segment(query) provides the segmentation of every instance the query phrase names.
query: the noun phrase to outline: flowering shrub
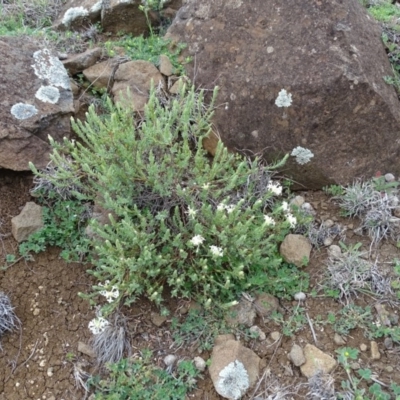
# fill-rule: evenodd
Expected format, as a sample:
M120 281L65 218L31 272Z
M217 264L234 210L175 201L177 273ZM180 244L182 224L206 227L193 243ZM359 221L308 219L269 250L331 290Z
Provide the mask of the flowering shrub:
M105 315L117 306L115 299L124 299L127 305L143 294L160 305L163 292L168 285L173 296L195 298L207 306L232 302L240 292L261 289L275 293L279 278L288 281L288 276L281 277L282 261L277 247L297 221L286 202L280 203L282 186L271 179L273 168L283 164L285 160L274 166L264 166L259 158L251 160L237 154L229 153L222 143L218 144L215 156L211 159L201 145L202 141L211 131L212 106L204 107L203 93L182 87L181 93L166 104L158 99L156 91L152 91L142 119L135 120L130 109L107 100L107 114L99 116L90 107L86 123L73 122L73 127L79 137L79 141L66 140L60 145L51 140L53 148L52 160L61 182L73 181L73 193L79 201L95 202L110 212L108 225L102 225L94 219L90 225L94 233L92 243L94 268L90 271L101 283L88 298L103 294L110 303L105 306ZM52 183L57 186L57 176L52 175ZM65 158L70 161L66 167ZM41 174L32 167L36 174Z

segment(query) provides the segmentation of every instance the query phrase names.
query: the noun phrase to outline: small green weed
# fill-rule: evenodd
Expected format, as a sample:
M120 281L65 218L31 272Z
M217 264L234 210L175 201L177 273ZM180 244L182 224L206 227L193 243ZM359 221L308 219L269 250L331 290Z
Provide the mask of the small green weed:
M44 227L40 230L30 236L28 240L22 243L19 247L19 251L22 256L29 259L31 253L38 253L43 251L49 246L59 246L62 250L60 256L67 261L82 261L89 251L89 240L84 233L84 231L90 212L87 204L84 204L71 200L59 201L54 202L51 207L45 206L43 208Z
M196 383L199 373L191 361L183 361L178 363L175 371L170 373L154 365L153 366L152 353L148 350L141 351L141 357L136 359L124 359L117 363L109 365L110 374L106 380L101 380L98 376L93 378L87 383L96 390L95 397L96 400L141 400L145 399L152 400L184 400L189 392L195 388Z
M207 350L211 350L213 346L215 337L219 334L227 333L231 331L225 324L223 316L220 309L219 313L207 312L195 309L190 311L181 323L175 316L172 320L171 324L172 336L176 346L180 347L189 345L198 347L199 351Z
M181 62L178 61L178 57L186 45L182 44L178 44L172 50L171 41L166 39L161 36L154 34L146 38L142 36L133 37L129 35L127 35L117 41L108 41L104 44L108 56L113 57L116 55L114 48L117 46L123 48L126 56L133 60L141 60L148 61L157 66L159 65L159 57L163 54L167 55L175 68L175 74L180 75L184 73L184 68ZM186 62L190 61L189 58Z
M303 328L307 323L307 319L305 315L305 310L303 307L295 306L292 311L286 319L281 312L274 312L271 316L271 320L280 325L282 329L282 332L284 336L292 337L295 333L303 329Z
M400 17L400 9L394 4L390 1L380 1L379 3L372 5L368 8L368 12L377 20L380 22L391 22L395 20Z
M374 376L370 369L359 369L353 373L351 366L352 361L358 360L359 350L352 348L346 347L337 350L338 356L338 361L346 373L348 379L341 382L341 386L344 391L336 393L337 399L342 399L367 400L389 400L394 398L388 391L384 390L380 384L373 381ZM399 386L395 384L390 386L392 394L396 395L396 400L399 400Z
M331 185L329 186L323 187L323 191L328 194L334 196L342 196L345 192L344 187L340 185Z
M374 319L371 311L371 307L368 306L364 308L353 304L350 304L341 309L338 314L333 324L333 329L341 335L349 335L350 331L358 327L364 331L366 337L372 338L371 330L373 325Z

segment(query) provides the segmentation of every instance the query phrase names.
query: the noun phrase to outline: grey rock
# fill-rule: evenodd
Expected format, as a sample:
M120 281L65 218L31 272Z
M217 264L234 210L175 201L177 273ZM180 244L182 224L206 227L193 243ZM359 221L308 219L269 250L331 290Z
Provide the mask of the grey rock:
M285 237L280 247L280 253L286 262L295 264L299 268L304 266L304 263L310 259L310 256L312 247L310 241L305 237L301 235L295 234L290 234Z
M11 222L12 228L12 234L16 241L20 243L21 242L27 240L30 235L36 232L42 228L44 224L43 222L42 207L38 205L33 202L27 202L19 215L12 218Z
M345 345L347 341L340 335L337 333L335 333L334 336L334 341L336 345L341 346Z
M226 311L225 319L228 325L233 327L239 325L244 325L250 328L254 323L256 316L256 310L254 305L249 301L242 297L237 305L230 308Z
M277 311L277 310L279 306L279 302L277 298L267 293L261 293L256 296L254 303L254 306L257 314L259 317L264 318L269 317L273 312Z
M304 349L304 355L306 359L306 363L300 367L302 373L305 377L310 378L320 371L324 373L329 374L336 367L337 363L335 359L329 355L323 352L316 347L310 344L307 344Z
M294 344L291 349L290 353L289 353L288 357L293 364L298 367L299 367L305 363L306 361L303 350L300 345Z
M206 362L202 357L196 356L198 357L194 357L194 359L193 359L195 367L201 372L204 372L206 368Z

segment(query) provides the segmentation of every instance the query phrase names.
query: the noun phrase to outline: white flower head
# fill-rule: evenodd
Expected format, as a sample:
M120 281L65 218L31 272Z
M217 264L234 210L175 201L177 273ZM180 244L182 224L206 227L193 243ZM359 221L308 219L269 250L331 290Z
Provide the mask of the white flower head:
M231 205L226 206L225 209L226 210L228 214L234 211L236 207L236 206L231 204Z
M197 213L197 211L193 209L189 206L188 207L188 211L185 213L189 215L189 217L194 218Z
M102 317L97 317L89 322L88 326L92 333L95 335L102 333L109 324L109 321Z
M210 188L210 184L208 183L206 183L202 185L202 187L204 190L208 190Z
M201 235L197 235L193 237L190 241L194 246L198 246L202 244L204 240L204 236L203 238Z
M224 203L219 203L217 206L217 210L220 211L224 211L226 207Z
M283 201L281 205L281 209L284 211L288 211L289 207L288 202L284 201Z
M104 296L109 303L113 302L113 301L119 297L119 291L117 287L118 286L113 285L110 290L105 289L105 290L100 291L100 295ZM110 281L108 280L106 280L104 284L100 283L99 282L99 286L104 287L110 286L109 285Z
M275 194L275 195L280 196L282 193L282 186L277 182L269 182L267 186L267 189Z
M279 93L277 99L276 97L275 103L277 107L289 107L292 103L292 94L288 93L285 89L282 89Z
M291 228L294 228L296 226L297 222L297 220L295 216L290 213L289 212L286 216L286 218L289 223Z
M296 157L296 162L301 165L303 165L309 162L314 155L309 149L304 148L300 146L298 146L292 150L291 155L292 156Z
M267 215L264 215L264 223L269 226L275 226L276 224L275 220L271 217Z
M211 245L210 248L211 253L215 256L218 257L222 257L223 255L223 249L220 247L216 247L218 246Z
M244 366L243 363L238 360L235 360L226 366L219 374L219 380L217 381L216 388L217 392L222 396L230 399L237 400L241 398L245 393L249 387L249 377L247 371Z

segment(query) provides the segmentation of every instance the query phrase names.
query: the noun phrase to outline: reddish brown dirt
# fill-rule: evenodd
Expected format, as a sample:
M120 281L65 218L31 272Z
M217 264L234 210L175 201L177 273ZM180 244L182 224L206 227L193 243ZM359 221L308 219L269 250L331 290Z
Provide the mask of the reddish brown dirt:
M91 335L87 327L88 323L94 316L94 311L77 293L88 291L94 282L86 273L87 265L79 264L67 264L58 257L59 251L53 248L36 256L33 262L21 261L0 272L0 290L8 294L22 323L22 331L8 334L1 338L3 350L0 354L0 400L43 399L63 400L85 399L85 393L76 383L73 375L74 367L80 362L88 373L98 373L92 359L78 352L78 341L89 343ZM172 300L165 303L171 314L161 327L156 327L152 322L150 314L158 310L146 300L140 300L124 312L129 321L130 332L132 336L132 353L137 353L144 348L152 348L155 363L162 367L165 355L175 353L181 358L192 358L199 355L208 360L210 352L200 352L196 347L184 346L178 349L173 343L171 328L171 317L183 318L182 301ZM286 357L293 343L303 346L307 343L315 344L310 328L306 323L301 330L291 337L284 336L275 344L250 340L241 335L241 339L263 359L264 371L269 371L270 381L274 378L283 387L306 382L299 369L292 366ZM4 173L0 174L0 215L2 223L2 259L8 254L16 254L17 245L11 236L11 218L19 213L26 202L30 200L29 192L31 177L27 174ZM391 350L385 350L382 340L378 340L381 360L372 361L368 350L360 355L358 362L362 368L370 368L381 382L388 384L392 382L400 383L400 352L398 346ZM304 305L313 322L319 314L326 321L328 313L337 311L343 306L331 299L309 297ZM318 210L320 216L348 223L353 221L341 221L338 207L331 203L323 193L308 192L303 194ZM333 341L334 333L330 325L314 324L318 347L336 358L335 350L339 347ZM316 286L325 267L326 250L315 250L306 271L311 274L311 287ZM216 393L206 371L196 390L189 395L190 400L215 400L222 399ZM347 337L347 346L358 348L362 342L369 346L369 342L360 330L356 329ZM400 258L399 250L392 244L386 243L381 248L379 254L381 260L392 260L396 257ZM256 324L268 335L274 331L281 331L280 326L270 321L257 320ZM337 388L345 377L342 369L338 367L333 373ZM370 243L367 239L350 235L347 244L362 241L367 249ZM306 389L300 389L297 393L287 397L296 399L307 398ZM290 311L297 303L282 302L282 309ZM373 305L371 298L359 298L359 305ZM260 395L263 390L263 383L256 394Z

